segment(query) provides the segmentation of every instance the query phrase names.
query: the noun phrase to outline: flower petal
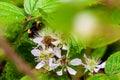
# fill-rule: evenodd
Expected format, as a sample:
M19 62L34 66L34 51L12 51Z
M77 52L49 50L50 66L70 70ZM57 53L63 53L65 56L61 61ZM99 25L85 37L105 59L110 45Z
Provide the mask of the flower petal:
M85 72L88 71L92 72L90 68L90 65L86 64L82 64L86 70L85 71Z
M97 73L100 69L101 68L96 68L93 70Z
M67 68L68 72L72 75L75 75L77 72L73 69L72 68L67 66Z
M42 68L45 64L45 63L46 62L42 61L41 62L37 64L35 68L38 69Z
M101 64L96 66L98 68L104 68L106 63L106 61Z
M41 37L37 37L33 39L34 42L38 44L38 46L41 46L44 50L45 48L45 44L42 43L43 38Z
M36 49L34 49L31 51L32 55L37 56L39 56L41 51L40 50L35 48Z
M61 64L55 64L53 63L50 67L50 71L55 69Z
M52 64L53 59L51 57L49 60L49 66L53 65Z
M61 70L56 72L57 74L58 75L60 76L64 73L62 73L62 68Z
M58 39L57 41L51 42L54 46L58 46L58 45L60 42Z
M56 47L54 49L54 54L59 58L61 58L61 52L60 48Z
M85 53L84 56L84 57L86 61L89 61L91 59L87 57Z
M49 61L49 67L50 67L49 71L56 69L60 64L57 64L53 63L53 60L55 59L50 58Z
M52 48L48 48L48 52L50 53L54 53L53 49Z
M37 37L33 39L34 42L39 44L42 40L42 38L41 37Z
M63 45L62 49L64 50L68 50L68 46L64 44Z
M100 68L105 68L106 62L107 61L103 62L100 66L102 67Z
M38 45L39 47L40 45L43 49L44 51L45 49L45 43L44 45L41 41Z
M83 64L82 63L81 59L76 58L70 61L70 63L71 65L76 66Z

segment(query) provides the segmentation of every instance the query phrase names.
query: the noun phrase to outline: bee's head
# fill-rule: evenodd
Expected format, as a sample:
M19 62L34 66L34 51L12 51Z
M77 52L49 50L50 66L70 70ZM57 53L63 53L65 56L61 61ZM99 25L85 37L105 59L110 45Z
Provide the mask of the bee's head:
M36 27L39 28L43 27L44 26L42 22L38 21L36 21Z

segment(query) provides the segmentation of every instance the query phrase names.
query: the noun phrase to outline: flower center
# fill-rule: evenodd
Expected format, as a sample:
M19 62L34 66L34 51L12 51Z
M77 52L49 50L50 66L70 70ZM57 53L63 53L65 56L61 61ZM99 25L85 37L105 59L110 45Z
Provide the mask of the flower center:
M51 41L52 42L56 40L54 39L50 36L44 36L44 39L42 40L43 44L45 44L47 46L51 46L52 45Z
M42 60L46 60L54 56L54 54L52 53L41 53L40 57Z
M61 65L65 66L66 64L67 66L67 60L65 56L62 56L60 60Z

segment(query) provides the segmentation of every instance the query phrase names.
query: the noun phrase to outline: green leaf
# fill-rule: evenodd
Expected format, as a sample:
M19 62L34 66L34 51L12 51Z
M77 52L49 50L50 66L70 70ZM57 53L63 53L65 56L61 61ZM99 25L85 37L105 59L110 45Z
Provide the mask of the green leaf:
M40 0L40 5L39 3L40 7L39 8L43 9L45 12L50 13L54 11L55 11L55 10L59 5L60 4L59 0Z
M6 59L6 55L3 49L1 47L0 50L0 63L4 60Z
M3 28L3 36L10 42L15 42L20 33L22 33L23 28L22 27L21 23L13 23L4 27ZM14 26L13 27L13 25L14 25Z
M55 11L55 9L59 4L59 0L24 0L24 8L26 12L26 13L30 15L30 14L34 14L37 10L38 12L38 8L40 8L44 11L48 13Z
M8 16L10 14L15 14L20 16L24 16L24 14L22 10L15 6L9 3L4 2L0 2L0 12L1 10L0 16ZM3 14L3 12L4 12L4 13Z
M38 77L39 80L56 80L51 76L49 76L49 74L38 72L34 74ZM21 80L32 80L29 76L25 76L20 79Z
M109 80L109 78L104 74L97 74L95 75L94 75L88 78L87 80Z
M9 60L8 60L6 65L5 66L5 70L4 74L5 76L5 80L20 80L20 79L23 75L23 73L22 73L18 70L14 64L14 63Z
M113 8L108 16L111 17L107 19L112 20L110 21L114 24L120 24L120 9L114 8Z
M31 53L31 49L32 50L34 46L35 48L35 45L31 44L29 40L28 41L20 40L18 41L20 42L16 41L16 44L15 42L13 48L15 49L16 53L20 55L22 59L24 59L30 66L34 68L36 64L35 61L34 57L35 58Z
M31 80L31 78L27 76L25 76L20 79L21 80Z
M47 73L47 74L41 71L42 72L39 71L37 72L35 72L35 74L38 78L40 80L70 80L68 76L64 75L60 76L56 75L56 73L49 73L51 74ZM32 80L29 76L25 76L20 79L21 80Z
M33 14L36 10L37 12L38 7L39 6L37 6L40 1L41 0L24 0L24 8L27 14Z
M112 75L108 76L110 80L120 80L120 76L118 75Z
M19 8L9 3L4 2L0 2L0 23L4 24L8 24L8 23L20 21L24 19L25 17L24 12Z
M119 74L120 72L120 52L117 52L115 53L109 57L106 63L105 70L106 73L110 75L117 74Z
M82 57L81 51L86 48L85 44L81 42L77 42L77 40L76 40L72 37L70 38L69 39L68 43L69 45L69 49L70 47L69 52L69 56L73 58L75 57L79 57L79 59L81 55Z
M64 32L68 32L68 33L72 30L73 20L75 15L78 11L78 8L75 6L71 4L63 4L57 8L55 13L50 14L48 15L49 17L47 19L48 23L50 24L53 29L55 29L60 30Z
M98 59L101 58L104 54L107 48L106 45L105 47L101 47L94 50L92 54L92 56Z
M9 3L11 3L22 8L23 6L23 4L24 0L0 0L1 1Z

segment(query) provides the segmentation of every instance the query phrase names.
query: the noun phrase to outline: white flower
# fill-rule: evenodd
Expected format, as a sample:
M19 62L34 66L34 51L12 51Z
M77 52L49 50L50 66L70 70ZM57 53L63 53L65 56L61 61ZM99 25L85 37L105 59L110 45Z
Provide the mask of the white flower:
M62 47L63 50L68 50L68 46L64 43L66 42L61 39L56 39L56 41L53 41L52 44L57 47Z
M68 50L68 48L65 44L65 41L62 40L62 38L52 34L47 34L45 35L46 34L42 35L33 39L33 43L34 42L38 44L38 46L42 46L42 47L44 50L46 46L55 45L53 46L59 47L57 46L62 47L63 50Z
M53 32L48 28L45 28L44 30L39 33L39 36L31 40L34 40L32 41L38 44L38 46L41 46L44 50L46 47L46 45L53 44L51 43L57 39L57 35L56 37Z
M82 63L82 61L80 59L76 58L72 60L71 59L70 64L71 64L75 66L81 65Z
M64 44L63 43L62 49L64 50L68 50L68 46Z
M63 68L59 71L56 72L58 76L59 74L61 76L62 75L64 70L66 70L70 73L68 74L75 75L76 73L76 71L67 65L69 64L75 66L81 65L82 63L80 59L76 58L70 61L67 60L67 56L65 56L63 55L62 57L60 48L56 47L55 46L54 50L55 48L54 53L56 56L56 57L60 58L58 60L58 64L56 68L59 66L66 67L64 68Z
M45 44L42 43L43 37L37 37L33 39L33 42L37 43L39 47L40 45L44 50L45 48Z
M61 56L61 52L60 48L56 47L54 49L54 54L59 58L61 58L62 54Z
M68 66L66 68L69 73L69 74L74 75L77 73L75 70ZM63 72L63 69L61 69L62 70L55 72L58 74L56 75L62 76Z
M52 48L49 48L45 50L44 49L40 50L41 49L34 48L31 52L35 57L36 55L36 62L38 62L38 63L35 68L38 69L42 68L43 67L48 70L53 70L54 66L50 63L53 61L54 61L53 55L54 57L54 52ZM51 65L52 65L52 66L51 67Z
M57 31L53 33L53 31L49 28L47 28L45 29L38 34L41 35L35 38L31 40L34 40L32 41L38 44L38 48L40 46L44 49L45 49L47 45L47 47L50 46L48 47L53 46L58 47L63 49L64 50L68 50L68 45L67 47L66 42L62 37L63 34L61 32L57 32Z
M53 60L52 57L49 61L49 65L50 67L49 71L56 69L56 68L60 65L56 63L55 58Z
M45 61L41 60L43 61L41 61L37 64L35 68L38 69L42 68L45 64Z
M55 46L58 46L59 45L61 41L59 40L55 41L51 43Z
M86 68L85 72L88 71L92 72L90 73L97 72L100 70L100 69L105 67L106 62L102 62L104 63L100 64L101 61L100 60L96 60L93 58L91 59L86 57L85 53L84 56L86 64L81 64Z
M66 42L62 37L62 33L58 33L60 32L56 33L54 34L56 35L50 35L56 40L51 42L55 47L63 48L61 49L65 50L68 50L68 45L67 47Z
M32 55L37 56L39 56L41 52L39 49L35 48L31 51Z
M104 68L106 63L106 61L101 64L97 65L94 71L97 72L102 68Z
M41 31L39 35L40 35L40 36L33 39L32 38L33 42L34 42L38 44L37 47L36 47L31 51L32 55L33 55L37 58L35 58L38 63L35 68L38 69L42 68L42 67L50 71L55 69L59 66L61 65L61 64L60 60L64 57L61 55L61 49L64 50L68 50L68 46L66 45L66 41L62 39L62 34L58 32L53 33L52 30L51 30L48 28L44 29L46 30ZM73 71L72 68L71 68L67 66L66 68L68 69L68 72ZM75 66L79 65L77 63L73 64L74 63L75 59L74 61L69 64L72 64ZM57 58L58 56L57 60L55 59L54 54ZM67 64L67 62L64 63ZM73 73L74 75L74 72Z
M75 75L77 72L73 69L72 68L67 66L67 68L68 72L72 75Z
M56 72L58 74L56 75L62 76L63 72L62 73L62 68L61 70Z

